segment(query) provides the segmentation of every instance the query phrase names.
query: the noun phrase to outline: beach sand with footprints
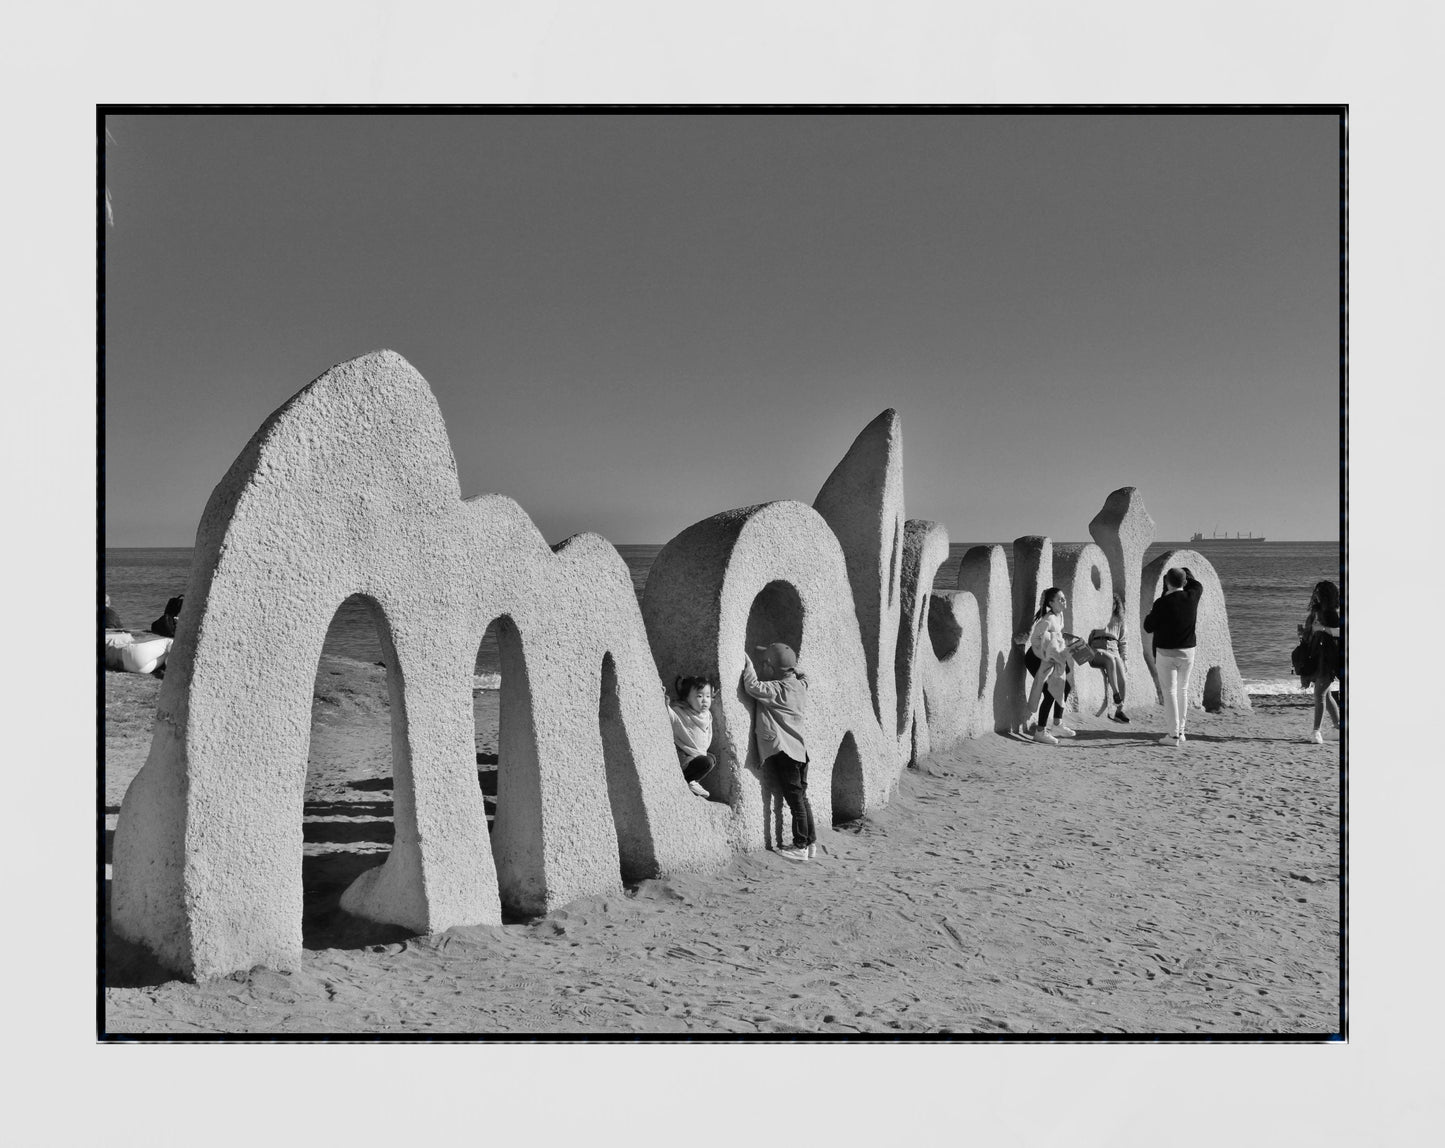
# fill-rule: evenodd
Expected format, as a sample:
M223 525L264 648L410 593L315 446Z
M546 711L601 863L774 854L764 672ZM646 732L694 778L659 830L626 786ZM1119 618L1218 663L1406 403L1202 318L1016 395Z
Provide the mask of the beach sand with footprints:
M1254 712L1195 713L1187 747L1161 747L1149 713L1127 726L1075 714L1080 736L1055 748L990 734L903 772L895 799L872 816L820 832L825 856L802 864L765 852L742 855L718 873L673 875L571 903L543 917L422 937L348 916L336 902L356 874L382 861L391 839L390 718L382 668L325 654L318 671L305 806L305 954L297 970L258 970L199 985L174 979L141 949L106 934L105 1026L110 1033L575 1034L1151 1034L1328 1034L1340 1029L1340 745L1332 729L1321 747L1301 740L1311 721L1308 694L1256 699ZM104 800L107 858L121 800L147 754L159 680L107 673ZM495 795L497 692L477 692L478 778L485 795Z

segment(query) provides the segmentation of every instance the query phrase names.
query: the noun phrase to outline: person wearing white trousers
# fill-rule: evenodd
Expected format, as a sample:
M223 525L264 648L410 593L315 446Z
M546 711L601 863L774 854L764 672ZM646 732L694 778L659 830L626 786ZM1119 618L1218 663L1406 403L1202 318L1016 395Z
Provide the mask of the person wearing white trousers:
M1189 702L1189 689L1195 653L1195 648L1175 649L1155 648L1155 667L1160 691L1163 699L1167 728L1174 730L1172 739L1166 734L1164 740L1177 745L1185 745Z
M1169 730L1160 740L1165 744L1183 746L1186 741L1190 680L1197 642L1196 633L1197 607L1204 588L1188 568L1171 568L1164 575L1164 592L1155 602L1142 627L1145 631L1153 634L1155 669Z
M107 669L149 675L164 666L174 639L154 636L147 639L138 640L128 631L107 630L103 638L104 660Z

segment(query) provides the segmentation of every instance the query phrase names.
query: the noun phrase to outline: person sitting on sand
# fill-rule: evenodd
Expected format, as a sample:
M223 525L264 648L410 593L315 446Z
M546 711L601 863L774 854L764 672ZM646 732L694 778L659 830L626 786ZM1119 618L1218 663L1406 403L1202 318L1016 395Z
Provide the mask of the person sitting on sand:
M166 637L152 637L138 641L129 631L108 629L103 638L103 657L105 666L109 670L164 676L164 668L173 640Z
M676 701L669 701L668 706L676 749L685 779L693 793L705 799L710 793L699 783L716 767L716 757L709 751L713 736L713 721L712 716L713 686L705 676L688 676L675 679Z
M112 609L109 594L105 595L104 630L102 637L101 656L107 670L148 674L163 678L166 660L173 641L168 637L153 637L140 640L124 628L117 611Z
M1087 641L1094 653L1087 664L1102 671L1105 681L1106 692L1111 690L1115 711L1110 717L1117 722L1126 723L1130 721L1123 708L1126 691L1125 661L1126 657L1124 604L1120 595L1114 594L1111 615L1105 627L1092 630Z
M1024 655L1025 665L1034 679L1027 705L1028 712L1038 703L1037 721L1033 736L1035 742L1058 746L1058 736L1075 737L1077 732L1063 724L1063 702L1071 695L1074 670L1063 632L1063 613L1067 602L1065 593L1058 587L1050 587L1043 592L1027 638L1027 648ZM1052 731L1048 722L1050 707L1053 711Z
M1341 676L1342 657L1341 624L1338 587L1331 581L1321 581L1314 587L1306 620L1298 628L1299 635L1306 643L1314 673L1301 676L1301 687L1314 687L1313 730L1306 740L1316 744L1323 743L1321 728L1324 713L1327 707L1336 729L1341 727L1341 713L1331 688L1335 680Z
M162 616L152 623L151 632L164 637L175 638L177 625L177 617L182 610L184 595L169 598Z
M1161 738L1161 744L1183 746L1186 742L1190 678L1197 644L1196 631L1197 606L1204 588L1190 570L1170 567L1164 575L1164 592L1154 603L1143 623L1144 630L1153 634L1156 676L1172 731Z
M765 648L758 648L763 655L761 680L754 668L751 657L745 653L742 682L745 692L755 699L755 736L759 757L764 769L772 773L792 816L793 847L776 849L779 855L794 862L818 857L814 820L806 792L809 757L805 745L804 730L808 688L807 678L797 669L797 657L792 648L784 643L775 643Z

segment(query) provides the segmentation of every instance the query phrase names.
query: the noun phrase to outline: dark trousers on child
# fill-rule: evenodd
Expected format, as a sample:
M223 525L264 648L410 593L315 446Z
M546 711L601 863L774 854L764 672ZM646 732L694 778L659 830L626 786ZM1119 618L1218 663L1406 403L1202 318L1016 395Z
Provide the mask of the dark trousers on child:
M687 782L699 781L710 773L716 765L716 757L711 754L705 754L693 758L689 761L683 764L683 775Z
M805 848L817 841L812 811L807 798L807 763L797 761L786 754L780 752L770 756L764 764L770 767L779 789L792 815L793 846L797 848Z

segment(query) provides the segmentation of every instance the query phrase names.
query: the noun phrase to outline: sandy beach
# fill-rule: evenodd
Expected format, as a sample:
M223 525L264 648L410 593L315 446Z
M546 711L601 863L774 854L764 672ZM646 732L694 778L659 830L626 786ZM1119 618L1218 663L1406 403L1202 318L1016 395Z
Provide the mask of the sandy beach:
M823 832L824 858L799 865L766 852L741 856L718 874L677 874L576 901L542 918L419 937L349 916L336 901L357 873L382 861L392 836L389 716L382 668L327 655L318 670L305 808L305 954L300 969L262 970L199 985L173 979L138 948L108 936L105 1016L110 1033L885 1034L1326 1034L1340 1030L1339 746L1332 730L1324 747L1301 741L1310 719L1306 696L1258 699L1253 713L1196 714L1186 748L1158 746L1147 712L1132 727L1076 715L1080 737L1055 749L991 734L904 772L894 801L873 816ZM106 675L106 852L125 790L146 757L159 680L118 673ZM478 771L484 794L495 794L497 693L477 691Z

